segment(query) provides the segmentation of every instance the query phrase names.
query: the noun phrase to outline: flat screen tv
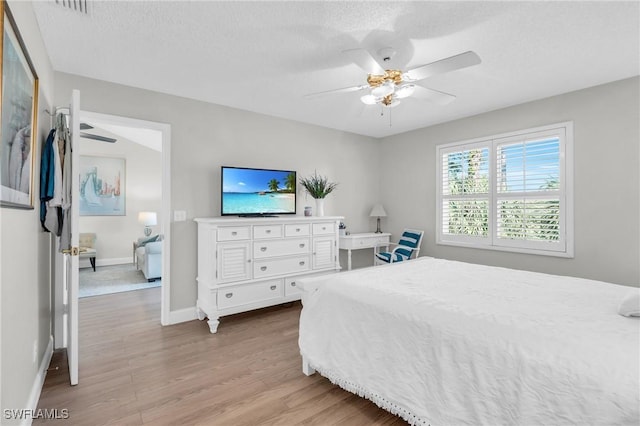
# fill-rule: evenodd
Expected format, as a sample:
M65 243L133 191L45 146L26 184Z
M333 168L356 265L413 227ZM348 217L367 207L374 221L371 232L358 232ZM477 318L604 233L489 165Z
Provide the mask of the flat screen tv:
M221 215L253 216L269 216L287 214L296 214L296 172L288 170L277 170L221 166Z

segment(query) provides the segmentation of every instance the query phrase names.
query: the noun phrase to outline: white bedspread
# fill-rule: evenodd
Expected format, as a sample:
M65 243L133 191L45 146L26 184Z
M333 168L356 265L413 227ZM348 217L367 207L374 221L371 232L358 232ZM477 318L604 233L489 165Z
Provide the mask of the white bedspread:
M561 425L638 425L640 421L639 352L640 319L618 316L616 308L631 288L596 281L425 258L399 264L370 268L300 281L306 292L300 323L300 352L313 368L340 386L369 399L413 424L450 425Z

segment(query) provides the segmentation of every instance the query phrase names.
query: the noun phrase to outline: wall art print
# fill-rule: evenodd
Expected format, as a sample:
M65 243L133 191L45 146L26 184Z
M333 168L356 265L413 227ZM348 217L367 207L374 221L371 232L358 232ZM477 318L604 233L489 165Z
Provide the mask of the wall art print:
M0 22L0 33L2 38L0 42L1 93L0 134L0 206L27 209L33 209L34 201L34 169L37 123L38 78L23 41L6 1L0 1L0 8L3 18Z
M79 208L81 216L126 216L125 202L126 198L125 189L125 158L100 157L94 156L80 156L80 201Z

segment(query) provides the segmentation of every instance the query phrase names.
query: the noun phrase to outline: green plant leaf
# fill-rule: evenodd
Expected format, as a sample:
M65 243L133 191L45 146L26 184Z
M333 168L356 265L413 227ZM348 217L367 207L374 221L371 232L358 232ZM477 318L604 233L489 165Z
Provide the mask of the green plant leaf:
M324 198L334 190L338 184L337 183L329 182L327 177L317 175L317 172L314 172L314 175L309 177L300 179L300 183L311 196L315 199L320 199Z

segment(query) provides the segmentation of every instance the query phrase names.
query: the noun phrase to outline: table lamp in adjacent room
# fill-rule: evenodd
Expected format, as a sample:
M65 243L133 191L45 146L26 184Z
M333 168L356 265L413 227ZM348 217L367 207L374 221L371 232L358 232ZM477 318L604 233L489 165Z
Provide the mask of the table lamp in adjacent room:
M157 216L156 212L139 212L138 217L138 221L145 226L144 231L144 235L148 237L152 232L151 226L157 225Z
M385 211L382 205L380 204L375 204L370 213L370 217L377 217L377 228L375 232L376 233L382 233L380 223L380 219L381 217L385 217L387 216Z

